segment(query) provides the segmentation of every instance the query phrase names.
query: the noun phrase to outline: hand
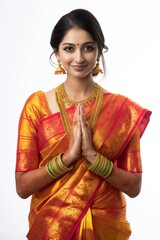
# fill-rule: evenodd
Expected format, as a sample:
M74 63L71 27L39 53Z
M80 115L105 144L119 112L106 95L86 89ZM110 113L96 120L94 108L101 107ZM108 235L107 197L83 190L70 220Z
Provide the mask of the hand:
M69 146L66 152L63 154L62 159L65 165L68 166L73 162L81 157L81 150L82 144L81 131L80 114L80 106L77 106L76 111L75 111L72 125L71 130L71 134L70 139Z
M91 130L89 126L84 113L84 109L83 106L80 106L80 120L82 135L82 156L84 156L88 161L93 162L94 158L95 158L96 152L93 146Z

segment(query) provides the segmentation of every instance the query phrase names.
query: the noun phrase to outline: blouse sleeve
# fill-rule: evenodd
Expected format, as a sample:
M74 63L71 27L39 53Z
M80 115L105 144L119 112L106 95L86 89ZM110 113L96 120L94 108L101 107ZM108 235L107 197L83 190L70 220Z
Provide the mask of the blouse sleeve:
M37 127L39 117L38 114L38 110L32 100L33 100L33 96L32 96L30 97L29 97L25 104L20 116L19 122L18 133L17 151L16 162L16 172L24 172L32 170L38 168L39 160L38 144Z
M118 167L127 171L135 173L140 172L142 172L142 165L140 153L140 133L139 128L137 128L134 133L130 141L127 146L124 150L120 156L117 161L117 165Z

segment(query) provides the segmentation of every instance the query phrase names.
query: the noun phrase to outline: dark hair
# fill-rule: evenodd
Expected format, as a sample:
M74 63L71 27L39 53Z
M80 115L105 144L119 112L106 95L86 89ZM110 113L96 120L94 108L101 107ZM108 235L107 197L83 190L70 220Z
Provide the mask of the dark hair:
M108 47L105 44L105 39L100 25L94 15L87 10L83 9L76 9L61 17L55 26L52 32L50 41L51 47L55 50L53 51L58 51L59 47L59 46L65 35L69 30L76 27L84 30L88 32L95 42L97 43L99 52L102 56L103 69L104 68L105 70L104 59L102 53L103 49L105 49L105 51L108 51Z

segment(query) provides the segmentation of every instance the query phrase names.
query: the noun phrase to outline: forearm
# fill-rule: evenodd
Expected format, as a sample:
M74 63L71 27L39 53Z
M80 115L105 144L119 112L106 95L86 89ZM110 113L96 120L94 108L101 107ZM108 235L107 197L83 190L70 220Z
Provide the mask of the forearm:
M128 196L132 197L136 197L139 193L141 189L141 180L142 176L141 173L134 173L128 172L124 170L114 166L113 163L111 166L110 164L111 162L106 158L102 155L98 153L96 155L94 151L91 152L94 154L90 154L88 153L86 157L88 161L89 161L91 165L90 164L89 170L93 171L96 174L100 175L101 177L105 177L105 179L106 181L112 185L112 186L128 195ZM105 176L108 171L107 177L106 178ZM105 163L106 165L106 171L105 168ZM108 166L108 170L107 168Z
M114 187L128 195L130 197L135 197L140 193L141 187L141 182L142 174L140 173L134 173L128 172L122 169L118 168L114 166L111 173L110 174L106 179L106 181L112 185Z
M47 171L45 166L42 167L34 170L33 170L26 172L17 172L16 175L16 188L18 195L22 198L27 198L31 195L42 189L55 180L54 179L54 178L49 175Z
M48 162L47 163L46 165L40 168L23 173L24 172L16 173L16 186L18 195L23 198L26 198L33 194L42 189L52 182L56 179L60 178L62 176L66 173L72 170L73 166L68 167L63 161L62 158L63 153L60 154L56 156Z

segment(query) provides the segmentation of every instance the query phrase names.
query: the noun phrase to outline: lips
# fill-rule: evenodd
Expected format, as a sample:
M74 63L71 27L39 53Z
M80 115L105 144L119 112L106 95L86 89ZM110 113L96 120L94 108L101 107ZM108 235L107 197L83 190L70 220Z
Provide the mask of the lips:
M72 65L73 69L77 71L81 71L87 66L85 65Z

